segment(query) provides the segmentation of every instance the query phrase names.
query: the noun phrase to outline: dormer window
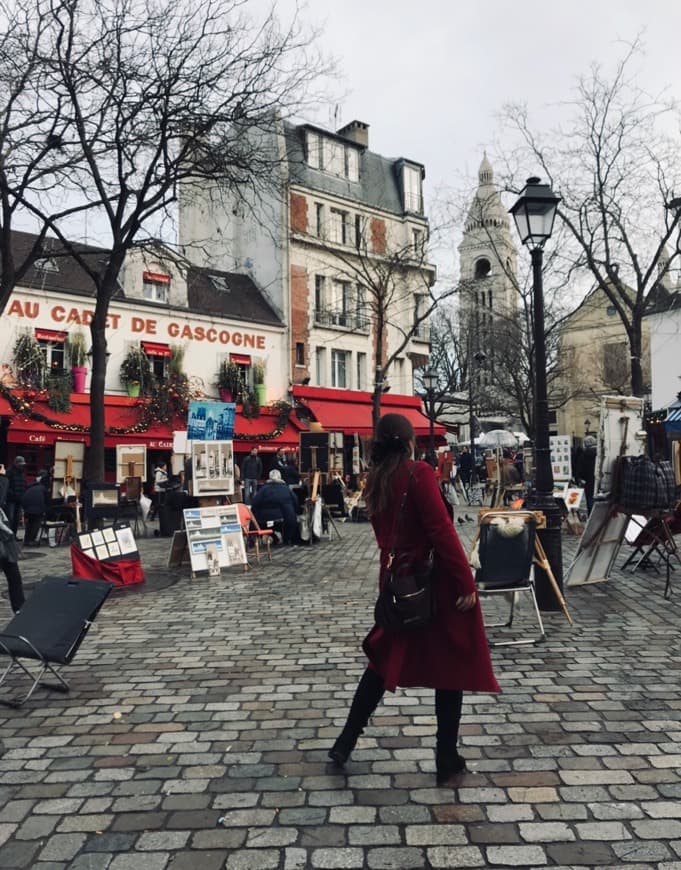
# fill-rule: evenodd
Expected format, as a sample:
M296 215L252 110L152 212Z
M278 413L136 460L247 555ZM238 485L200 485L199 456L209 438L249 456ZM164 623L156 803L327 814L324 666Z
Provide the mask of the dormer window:
M44 257L36 260L34 264L35 271L58 273L59 269L58 265L55 259L50 257Z
M213 285L215 289L221 292L230 292L230 288L226 278L224 276L214 275L210 275L210 280Z
M143 298L150 301L164 303L168 302L168 294L170 282L170 275L162 273L145 271L143 274Z
M353 181L359 181L359 150L351 144L347 144L337 139L315 131L307 131L306 137L307 157L307 162L310 167L321 170L330 174Z
M403 171L404 207L405 211L421 214L423 213L422 180L422 168L415 166L404 164Z

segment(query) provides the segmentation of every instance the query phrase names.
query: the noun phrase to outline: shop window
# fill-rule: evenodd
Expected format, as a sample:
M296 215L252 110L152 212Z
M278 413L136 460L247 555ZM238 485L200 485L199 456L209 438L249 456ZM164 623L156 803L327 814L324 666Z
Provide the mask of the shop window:
M143 298L150 301L165 303L168 302L169 294L170 276L164 273L144 271L143 274Z

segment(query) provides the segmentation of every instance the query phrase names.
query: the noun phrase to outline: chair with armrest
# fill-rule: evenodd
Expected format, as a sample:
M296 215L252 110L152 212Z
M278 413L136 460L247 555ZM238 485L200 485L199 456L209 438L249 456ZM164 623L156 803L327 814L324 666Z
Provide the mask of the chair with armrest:
M514 621L517 593L528 593L532 600L540 631L539 637L490 640L490 645L495 646L530 644L544 640L545 632L535 593L534 572L536 518L531 511L508 511L482 515L480 522L478 552L479 567L476 572L476 582L480 598L503 595L510 600L510 611L507 621L486 624L486 628L512 627Z
M254 545L256 561L260 562L260 543L262 542L265 546L267 554L269 560L271 560L271 546L274 533L272 529L262 529L257 522L249 506L239 501L236 505L239 519L247 549L250 541Z
M67 693L70 687L54 665L66 665L72 661L90 627L112 588L112 584L98 580L84 580L51 576L43 579L28 598L20 610L0 634L0 654L11 658L0 678L0 687L14 669L19 669L33 681L27 694L18 701L0 698L0 703L7 706L18 707L31 697L38 685ZM39 669L37 675L23 662L29 659L39 662ZM43 682L43 678L48 671L57 680L57 684Z

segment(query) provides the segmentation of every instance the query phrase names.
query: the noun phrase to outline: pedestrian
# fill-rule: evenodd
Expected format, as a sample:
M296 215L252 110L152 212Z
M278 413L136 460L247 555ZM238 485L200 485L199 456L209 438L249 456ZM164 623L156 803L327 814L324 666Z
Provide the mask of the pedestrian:
M6 513L9 525L12 529L16 539L21 513L21 504L24 492L26 488L25 469L26 463L23 456L17 456L7 473L8 482L8 487L6 499Z
M370 663L359 682L344 728L328 754L339 767L344 765L386 690L394 691L396 686L434 688L437 725L435 761L437 783L442 784L466 769L465 760L458 752L457 746L463 691L498 692L499 688L493 672L473 575L439 492L432 467L424 462L413 462L414 435L411 423L400 414L387 414L379 420L371 455L371 466L365 490L365 499L380 551L379 589L384 585L396 527L399 522L399 548L425 559L431 548L436 552L434 578L437 612L433 620L423 628L392 632L374 625L362 645Z
M23 510L25 523L24 534L24 546L37 546L41 523L47 508L47 498L42 476L38 476L24 491L21 504Z
M473 466L473 458L467 446L463 446L461 453L458 460L458 465L460 478L464 487L468 487L471 481L471 477Z
M244 489L244 502L250 506L257 491L258 483L262 476L263 467L262 462L258 455L258 447L253 447L243 461L241 467L241 477Z
M267 528L269 522L282 522L283 544L288 545L296 543L298 530L297 519L298 502L291 490L282 479L281 474L278 470L272 469L269 474L268 480L265 484L254 496L251 507L256 520L262 528Z
M148 515L148 519L153 519L158 516L164 495L169 483L169 479L166 462L159 462L154 470L153 491L153 500L151 509Z
M594 499L595 477L595 469L597 453L597 442L595 437L588 435L583 440L583 449L581 454L576 472L576 476L579 480L584 488L587 502L587 510L589 514L593 506Z
M18 613L25 602L22 579L18 564L19 554L14 532L10 527L7 516L4 511L0 508L0 565L6 577L8 588L10 604L14 613Z
M7 477L5 465L0 462L0 509L5 510L9 481Z

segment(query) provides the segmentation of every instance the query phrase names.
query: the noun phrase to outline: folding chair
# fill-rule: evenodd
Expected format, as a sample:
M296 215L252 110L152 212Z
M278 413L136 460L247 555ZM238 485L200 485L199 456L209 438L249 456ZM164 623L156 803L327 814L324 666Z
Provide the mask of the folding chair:
M491 646L531 644L544 640L545 632L535 593L534 570L536 520L532 512L514 511L487 514L481 518L478 548L480 566L476 572L476 582L480 597L506 595L510 601L510 611L507 621L487 624L486 628L511 627L515 616L516 593L527 592L531 596L540 631L540 637L490 641Z
M11 658L0 679L0 687L15 667L21 669L33 682L27 694L19 702L0 698L0 704L19 708L29 698L40 683L46 688L64 692L69 691L69 685L53 665L65 665L71 662L92 623L112 588L112 583L96 580L79 580L54 576L43 579L26 601L22 608L0 634L0 653ZM32 659L40 663L37 676L21 659ZM47 671L58 680L57 684L42 682Z
M247 548L249 543L253 541L256 557L256 561L260 562L260 542L262 541L266 548L268 558L271 562L271 546L274 533L272 529L262 529L257 522L249 506L239 501L236 505L239 519Z

